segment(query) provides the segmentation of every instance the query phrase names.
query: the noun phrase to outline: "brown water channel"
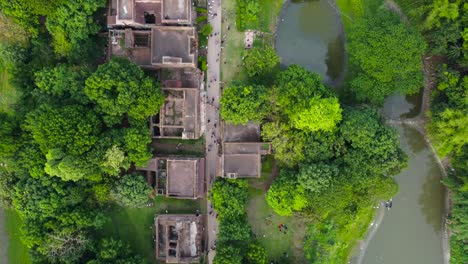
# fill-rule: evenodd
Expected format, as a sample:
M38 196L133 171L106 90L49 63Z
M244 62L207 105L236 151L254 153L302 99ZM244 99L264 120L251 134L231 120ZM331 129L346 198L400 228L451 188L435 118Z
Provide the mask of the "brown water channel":
M396 128L400 136L400 144L402 148L408 155L408 167L395 177L401 190L393 199L393 206L391 210L378 209L382 217L380 223L378 218L372 223L370 235L366 241L361 244L356 257L350 262L368 264L437 264L444 263L442 244L443 229L442 220L444 213L444 189L440 181L442 173L432 153L426 143L422 135L415 130L405 126L397 126ZM313 0L300 3L289 3L284 9L278 26L276 44L277 51L281 58L284 65L299 64L312 71L319 73L327 83L334 85L341 79L345 57L341 22L330 0ZM411 96L393 95L387 98L382 112L390 119L401 119L414 117L419 113L421 98L421 94Z

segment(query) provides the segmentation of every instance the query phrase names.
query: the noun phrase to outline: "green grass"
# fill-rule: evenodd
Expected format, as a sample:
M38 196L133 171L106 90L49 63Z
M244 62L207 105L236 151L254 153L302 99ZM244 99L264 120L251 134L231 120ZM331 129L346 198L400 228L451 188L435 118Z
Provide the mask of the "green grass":
M194 214L198 208L201 212L205 212L205 200L191 200L173 199L159 196L154 199L155 207L133 208L124 208L116 206L111 209L108 215L111 219L100 232L100 237L106 237L111 236L122 240L130 244L131 249L137 254L145 258L148 263L159 263L155 260L154 247L154 243L152 235L152 229L154 222L154 218L156 214L164 214L166 211L170 214L187 213Z
M20 95L18 91L11 85L8 83L9 75L6 68L0 66L0 112L6 112L8 113L13 111L13 107Z
M15 211L11 210L5 210L6 220L6 227L9 238L8 257L9 263L14 264L28 264L32 262L28 253L28 248L21 242L20 237L20 226L23 224L19 216Z
M283 0L258 0L261 10L258 16L258 19L255 24L251 25L247 25L247 29L253 29L271 33L275 31L276 21L283 4Z
M249 199L247 207L248 219L253 231L261 245L266 248L269 259L283 263L300 263L304 261L303 252L303 242L306 224L302 218L294 216L290 217L279 216L270 208L265 199L265 193L269 186L274 168L275 161L273 155L267 155L262 158L262 174L260 178L256 179L249 179ZM278 225L282 223L288 227L286 233L279 231Z
M222 23L222 36L226 36L224 40L223 48L221 56L221 80L228 84L233 80L242 82L247 80L247 75L242 65L242 59L244 48L244 32L238 32L235 26L236 20L236 0L230 1L222 1L223 13L223 18L225 19ZM270 33L274 32L276 25L276 21L282 6L283 0L259 0L259 2L261 9L257 22L252 25L247 25L247 28L254 29L265 32ZM273 44L273 34L267 34L263 37L262 42L268 42L268 44ZM230 30L226 30L229 25Z
M300 263L304 262L303 251L303 242L305 230L305 223L300 217L285 217L277 215L268 205L265 199L264 191L259 190L251 187L249 190L248 215L248 220L260 244L265 247L270 260L278 261L280 263ZM285 224L288 228L286 233L280 232L278 226L280 224ZM286 258L285 252L288 257Z
M152 143L152 147L154 150L154 154L159 155L157 154L170 155L189 155L193 156L202 157L205 155L205 143L203 135L200 139L193 140L171 139L153 139ZM177 145L180 143L181 144L178 148Z

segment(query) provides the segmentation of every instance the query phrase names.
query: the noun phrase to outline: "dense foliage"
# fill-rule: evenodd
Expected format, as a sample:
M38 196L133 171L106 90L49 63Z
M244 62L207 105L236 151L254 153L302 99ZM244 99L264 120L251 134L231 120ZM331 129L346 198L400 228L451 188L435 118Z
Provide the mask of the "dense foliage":
M242 30L248 29L248 25L250 25L256 22L258 18L259 13L261 9L261 7L258 1L259 0L236 0L236 12L237 18L236 22L237 28L240 31L244 31Z
M464 1L440 0L423 0L419 1L407 0L396 0L403 12L403 16L407 19L408 25L422 34L427 45L427 53L425 57L427 74L431 73L431 78L435 75L437 87L432 92L430 110L428 114L429 120L426 129L433 145L440 157L449 156L453 169L448 178L444 179L444 183L451 189L452 209L448 223L452 233L450 240L451 263L468 263L468 242L466 228L466 205L468 198L465 185L467 173L466 166L466 150L468 134L467 101L468 78L466 74L468 69L468 4ZM405 45L406 39L398 44ZM447 63L441 67L437 64Z
M249 77L260 76L264 76L272 71L277 67L280 62L280 58L276 53L273 47L269 46L263 47L255 47L246 51L244 56L243 63Z
M145 206L148 201L149 195L152 191L151 187L147 184L143 177L137 174L127 174L119 180L111 191L111 197L116 200L119 205L126 207L141 207Z
M96 18L98 9L104 6L105 1L77 1L7 0L0 2L0 19L5 22L0 31L9 28L13 30L18 29L17 36L1 32L0 41L0 63L3 74L7 72L9 84L18 91L19 99L8 113L0 112L0 203L15 210L22 220L21 240L30 250L33 263L142 263L141 259L130 252L129 247L118 240L104 237L99 231L108 220L106 202L113 202L112 197L123 205L135 206L146 202L151 189L141 177L123 176L133 166L145 165L152 154L148 145L151 140L147 122L150 115L157 114L164 99L157 83L145 75L140 68L124 59L113 60L96 68L99 55L93 57L88 55L102 53L96 34L101 27Z
M415 94L422 86L422 58L425 48L425 43L419 34L409 29L404 23L399 21L399 17L387 10L383 9L379 9L353 23L347 35L347 50L350 56L349 60L352 70L356 71L356 75L350 82L351 90L355 93L358 100L367 101L377 104L382 104L385 97L397 92L401 94Z
M219 229L216 253L213 263L220 264L239 264L243 263L262 264L267 264L267 259L265 249L258 244L253 236L250 226L247 221L246 209L246 205L248 193L248 183L243 180L217 180L210 190L209 198L218 214Z
M224 89L222 98L220 100L221 109L220 114L224 120L234 124L245 124L250 121L260 123L268 111L266 88L263 86L250 86L234 85Z
M343 262L347 257L357 237L362 236L366 230L368 221L372 216L372 207L380 201L388 199L395 195L398 187L390 176L396 173L405 166L405 155L399 147L398 139L396 131L385 125L375 109L365 107L363 108L346 108L343 115L343 119L333 132L315 132L303 133L297 137L302 140L301 145L297 145L296 139L288 138L289 134L282 133L281 137L286 141L293 142L296 153L301 153L302 161L295 159L283 160L291 167L282 169L279 176L268 191L266 199L268 203L278 214L287 216L297 213L308 215L314 219L314 223L309 229L306 244L306 257L314 263L332 263Z

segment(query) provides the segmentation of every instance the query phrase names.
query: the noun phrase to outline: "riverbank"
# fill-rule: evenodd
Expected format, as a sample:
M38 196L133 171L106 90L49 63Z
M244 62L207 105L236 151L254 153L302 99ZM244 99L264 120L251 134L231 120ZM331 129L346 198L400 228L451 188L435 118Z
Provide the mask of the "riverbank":
M387 123L394 125L407 125L415 129L421 135L425 142L426 146L430 151L438 165L443 176L447 177L447 164L442 161L438 156L427 134L425 127L428 120L426 114L430 106L430 93L435 87L436 83L434 79L433 57L427 57L423 59L424 81L424 86L421 106L418 116L408 119L388 120ZM354 1L362 4L349 5L349 1L342 1L338 0L338 3L342 9L342 13L344 27L349 29L351 23L359 18L368 9L366 6L366 0ZM366 249L370 242L376 231L376 226L378 226L383 219L383 215L378 211L369 229L365 238L358 243L359 252L358 256L354 255L353 261L358 261L354 263L361 263ZM441 221L443 225L442 247L444 255L444 263L448 263L450 258L448 246L449 244L446 222L448 211L449 198L447 192L444 198L446 211L443 213ZM386 8L398 14L404 23L408 23L408 20L399 7L394 1L389 0L385 0L384 4Z

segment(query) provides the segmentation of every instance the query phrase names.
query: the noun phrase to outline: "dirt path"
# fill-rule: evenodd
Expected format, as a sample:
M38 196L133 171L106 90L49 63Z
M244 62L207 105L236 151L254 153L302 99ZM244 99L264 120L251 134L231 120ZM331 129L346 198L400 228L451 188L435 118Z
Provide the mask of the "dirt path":
M395 13L399 15L401 20L408 24L409 23L407 18L405 14L401 11L401 9L398 4L393 1L395 0L385 0L384 4L386 8L387 8Z

